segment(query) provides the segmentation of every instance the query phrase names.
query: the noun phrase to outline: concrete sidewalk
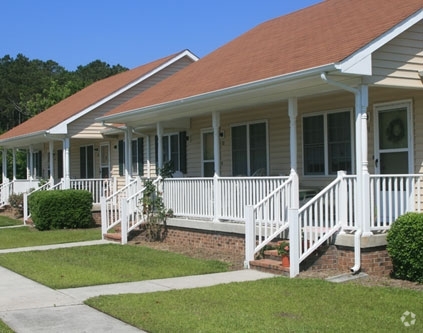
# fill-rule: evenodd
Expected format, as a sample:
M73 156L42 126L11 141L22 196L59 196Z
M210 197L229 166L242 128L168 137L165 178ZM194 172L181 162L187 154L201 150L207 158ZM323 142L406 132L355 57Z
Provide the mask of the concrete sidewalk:
M91 332L95 333L102 332L142 332L142 331L83 304L85 299L100 295L107 295L127 293L146 293L150 292L203 287L226 283L249 281L272 277L275 275L252 270L244 270L203 275L114 284L88 287L54 290L24 277L0 266L0 318L17 333L36 333L41 332L46 333ZM30 248L34 250L45 250L54 248L101 244L105 241L96 241L37 247ZM0 253L11 252L18 252L18 249L0 251ZM29 248L22 248L21 251L29 251Z

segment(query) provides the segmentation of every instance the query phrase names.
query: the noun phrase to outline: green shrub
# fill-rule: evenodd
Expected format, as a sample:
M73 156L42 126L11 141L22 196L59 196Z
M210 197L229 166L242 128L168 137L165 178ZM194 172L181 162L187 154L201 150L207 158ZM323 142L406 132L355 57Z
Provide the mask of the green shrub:
M42 191L36 192L28 197L28 201L29 209L31 213L31 217L36 228L40 230L60 229L71 228L85 228L93 226L93 221L91 212L92 206L92 196L90 192L83 190L66 190L58 191Z
M393 266L393 277L416 282L423 283L423 214L419 213L408 213L401 216L392 224L387 236L387 250L392 260Z

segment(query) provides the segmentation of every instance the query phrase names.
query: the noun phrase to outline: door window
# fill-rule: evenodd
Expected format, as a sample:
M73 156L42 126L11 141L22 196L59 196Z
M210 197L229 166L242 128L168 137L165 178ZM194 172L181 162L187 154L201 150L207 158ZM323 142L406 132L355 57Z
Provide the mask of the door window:
M408 113L408 109L407 105L398 105L397 107L393 106L389 106L377 107L377 111L376 115L377 119L376 138L376 144L375 163L376 171L382 174L406 174L410 172L409 130Z

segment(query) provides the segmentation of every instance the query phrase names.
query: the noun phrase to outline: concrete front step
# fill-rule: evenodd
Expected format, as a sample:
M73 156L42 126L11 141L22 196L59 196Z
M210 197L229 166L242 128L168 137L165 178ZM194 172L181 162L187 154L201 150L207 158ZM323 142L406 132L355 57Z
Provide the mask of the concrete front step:
M278 260L270 259L264 258L266 259L253 260L255 261L250 261L250 268L256 270L279 275L289 276L290 271L290 267L283 267L280 259Z
M108 234L104 234L104 239L114 241L121 242L122 238L121 233L106 233Z

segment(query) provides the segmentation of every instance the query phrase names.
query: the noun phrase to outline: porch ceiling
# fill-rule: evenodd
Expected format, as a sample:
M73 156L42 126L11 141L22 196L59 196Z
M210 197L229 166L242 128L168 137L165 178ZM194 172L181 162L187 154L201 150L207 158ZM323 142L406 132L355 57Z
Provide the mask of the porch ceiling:
M162 122L165 127L172 126L173 121L177 119L189 118L195 116L210 114L215 111L220 112L230 112L259 105L271 104L277 102L284 101L291 97L295 97L299 98L307 96L319 95L329 93L340 89L324 82L320 77L320 72L310 76L297 78L290 80L271 79L249 86L234 87L223 91L218 91L157 105L151 107L125 112L101 119L107 122L114 122L128 124L136 128L155 128L157 122ZM360 80L359 76L331 75L332 78L336 78L340 82L353 86L359 84Z

